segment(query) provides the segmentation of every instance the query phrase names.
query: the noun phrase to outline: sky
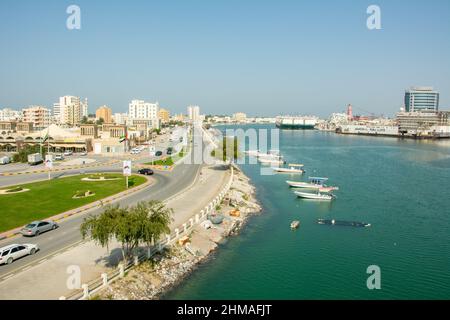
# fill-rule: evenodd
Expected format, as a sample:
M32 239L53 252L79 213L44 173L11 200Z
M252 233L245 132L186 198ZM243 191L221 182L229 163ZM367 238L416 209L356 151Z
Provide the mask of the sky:
M0 0L0 108L7 107L18 109L30 105L52 106L59 96L74 95L89 98L89 110L92 114L97 107L106 104L116 112L126 112L132 98L155 102L175 113L185 112L189 104L199 105L204 114L229 114L241 111L253 116L269 116L288 114L328 116L331 112L343 112L348 104L353 104L354 113L392 116L402 107L405 88L416 85L431 86L440 91L441 109L450 109L450 0L318 0L314 1L262 0L131 0L127 1L75 0L70 1ZM81 30L69 30L66 26L67 6L77 4L81 11ZM381 10L381 30L368 30L366 22L368 5L377 4Z

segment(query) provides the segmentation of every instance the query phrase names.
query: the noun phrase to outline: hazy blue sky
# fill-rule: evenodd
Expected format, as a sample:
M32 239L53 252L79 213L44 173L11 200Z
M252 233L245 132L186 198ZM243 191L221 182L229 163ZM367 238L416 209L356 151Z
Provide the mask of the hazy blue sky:
M107 104L117 112L127 112L129 101L134 98L156 101L173 112L186 112L187 104L199 104L203 112L216 114L243 111L251 115L304 114L327 115L332 112L343 111L347 103L353 103L356 112L367 110L377 114L393 115L402 105L404 89L412 85L432 85L441 92L441 106L450 110L450 0L415 1L411 0L367 1L363 0L295 1L234 0L88 1L46 1L0 0L0 107L20 108L30 104L52 105L60 95L76 95L89 98L91 112L100 105ZM366 26L367 8L371 4L380 5L382 12L382 30L369 31ZM66 29L66 9L72 3L81 7L81 31Z

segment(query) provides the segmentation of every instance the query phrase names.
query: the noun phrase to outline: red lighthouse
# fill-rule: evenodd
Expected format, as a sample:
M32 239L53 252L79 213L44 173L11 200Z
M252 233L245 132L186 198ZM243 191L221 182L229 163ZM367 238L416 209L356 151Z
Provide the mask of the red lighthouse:
M347 112L348 120L351 120L349 121L353 120L352 106L350 103L347 108Z

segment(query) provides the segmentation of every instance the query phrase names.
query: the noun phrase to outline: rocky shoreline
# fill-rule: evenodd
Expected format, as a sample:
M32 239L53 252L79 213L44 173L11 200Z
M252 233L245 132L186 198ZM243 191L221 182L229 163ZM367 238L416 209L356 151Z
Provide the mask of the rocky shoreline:
M195 227L190 233L187 239L172 245L149 260L130 270L123 279L118 279L91 299L134 300L150 300L159 299L171 289L182 282L200 263L205 262L223 241L228 237L237 235L248 220L250 216L261 212L261 207L255 197L255 188L251 184L250 180L239 168L235 168L235 174L232 185L220 206L216 207L216 212L224 218L220 224L214 224L208 220Z

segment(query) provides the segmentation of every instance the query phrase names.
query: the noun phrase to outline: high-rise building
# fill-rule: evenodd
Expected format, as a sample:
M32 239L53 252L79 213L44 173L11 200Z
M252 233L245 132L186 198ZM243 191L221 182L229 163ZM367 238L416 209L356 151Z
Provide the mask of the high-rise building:
M22 112L9 108L5 108L0 110L0 121L18 121L22 120L23 114Z
M155 129L159 128L159 117L158 119L159 104L158 102L154 103L149 103L142 100L132 100L129 105L129 109L128 116L130 120L146 120L148 123L148 125Z
M34 128L39 130L48 127L51 123L51 110L45 107L41 106L31 106L22 110L23 114L23 121L26 122L33 123Z
M412 87L406 90L405 95L405 112L419 112L423 111L428 112L437 112L439 109L439 92L434 91L432 87Z
M55 121L58 123L72 126L80 124L83 117L88 115L88 109L87 98L82 103L80 97L70 96L64 96L59 98L59 102L54 104L54 113Z
M198 106L194 106L190 105L192 106L188 106L188 114L189 120L194 121L199 121L200 115L200 107Z
M168 123L170 120L170 112L168 110L164 109L160 109L158 113L158 116L162 123Z
M96 118L98 121L101 117L103 119L105 123L112 123L112 110L108 107L106 105L99 107L96 111Z

